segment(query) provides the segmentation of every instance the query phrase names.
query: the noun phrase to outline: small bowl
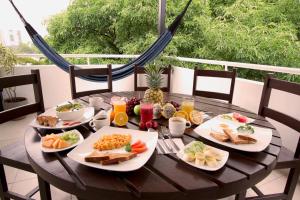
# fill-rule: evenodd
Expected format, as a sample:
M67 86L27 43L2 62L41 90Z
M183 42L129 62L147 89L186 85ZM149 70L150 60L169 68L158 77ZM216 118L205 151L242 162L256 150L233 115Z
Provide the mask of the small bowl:
M81 108L77 110L62 112L58 112L57 110L56 114L59 119L67 121L73 121L81 119L84 113L84 108Z

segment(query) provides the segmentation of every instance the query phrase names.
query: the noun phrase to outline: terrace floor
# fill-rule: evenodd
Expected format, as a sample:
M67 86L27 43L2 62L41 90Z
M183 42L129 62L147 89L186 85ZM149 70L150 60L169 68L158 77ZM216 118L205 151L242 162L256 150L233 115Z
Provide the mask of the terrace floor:
M21 194L25 194L35 187L38 183L36 175L28 172L26 172L9 167L5 166L6 173L10 190ZM0 148L21 138L23 138L24 133L29 124L35 116L33 115L29 115L24 119L16 121L11 121L7 123L0 125L1 134L0 143ZM272 193L282 192L285 184L286 178L288 171L284 170L275 170L264 180L257 185L263 192L267 194ZM71 195L51 186L52 198L55 200L66 200L77 199L75 196ZM300 183L298 180L298 183L293 200L300 199ZM254 192L248 189L247 196L253 196ZM32 197L40 200L39 192ZM223 198L222 200L233 200L234 197ZM4 134L8 132L10 134Z

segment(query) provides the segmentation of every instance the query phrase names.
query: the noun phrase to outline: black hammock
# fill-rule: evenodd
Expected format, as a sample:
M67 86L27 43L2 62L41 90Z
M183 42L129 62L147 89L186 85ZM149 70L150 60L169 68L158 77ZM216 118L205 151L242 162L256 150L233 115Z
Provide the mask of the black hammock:
M134 66L143 67L146 63L150 62L156 58L166 47L172 39L184 16L192 0L189 0L183 11L178 15L172 23L158 39L152 44L148 50L147 50L141 55L127 64L112 70L112 80L118 80L124 78L130 75L134 72ZM52 48L45 41L36 31L25 19L15 5L14 6L13 0L9 0L12 5L24 24L24 26L36 47L50 60L56 65L69 74L69 68L72 64L67 61L61 56ZM107 81L107 77L103 75L91 75L87 76L80 77L85 80L101 82Z

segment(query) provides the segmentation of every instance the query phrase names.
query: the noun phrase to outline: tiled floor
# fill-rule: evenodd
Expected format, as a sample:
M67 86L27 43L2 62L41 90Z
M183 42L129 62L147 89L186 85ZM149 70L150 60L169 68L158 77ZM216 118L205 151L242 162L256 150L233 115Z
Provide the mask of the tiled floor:
M9 167L5 166L5 168L8 184L11 191L17 192L21 194L26 194L37 185L37 180L36 175L28 172L26 172ZM16 140L23 137L25 131L27 126L30 122L33 119L34 115L30 115L23 119L18 121L14 121L1 125L0 126L1 133L0 142L0 148L5 145L15 141ZM288 172L283 170L276 170L271 173L267 178L260 182L257 186L266 194L282 192L285 184L286 178ZM73 200L77 198L56 188L51 186L52 200ZM293 200L296 200L300 199L300 183L298 180L298 186L297 186ZM253 196L254 192L250 190L247 192L247 196ZM39 199L39 192L32 197L35 199ZM223 198L222 200L233 200L234 197ZM4 134L8 132L10 134Z

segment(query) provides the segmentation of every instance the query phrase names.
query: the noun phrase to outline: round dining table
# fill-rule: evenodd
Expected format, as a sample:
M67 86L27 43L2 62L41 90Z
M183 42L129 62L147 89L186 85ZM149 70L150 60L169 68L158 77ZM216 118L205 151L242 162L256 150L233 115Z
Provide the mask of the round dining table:
M229 157L225 165L220 169L216 171L207 171L199 169L189 165L182 161L174 154L158 154L156 150L148 161L144 166L137 170L129 172L115 172L92 168L78 163L67 157L68 150L56 153L43 153L40 146L41 134L48 134L54 132L61 132L61 130L44 130L32 128L27 130L24 139L28 158L33 168L39 177L54 186L64 191L74 195L79 199L91 200L100 199L128 200L131 199L151 199L155 200L174 199L182 200L189 199L217 199L226 197L231 195L238 194L236 199L243 199L247 189L253 186L268 176L274 168L281 148L281 140L280 136L274 127L264 118L254 113L235 105L216 100L194 96L195 104L195 109L205 112L211 117L226 113L237 112L255 120L252 124L255 126L268 128L272 130L272 139L270 144L267 148L260 152L243 152L219 145L203 138L193 131L195 127L187 128L182 138L184 145L195 140L199 140L209 145L225 150L229 152ZM142 97L144 92L116 92L99 94L104 100L103 109L107 109L110 105L110 100L112 96L129 97ZM165 101L174 101L180 103L184 97L190 97L192 96L172 93L164 93ZM124 128L139 130L139 120L138 116L129 116L129 121ZM96 131L87 124L75 127L86 138ZM87 106L89 97L83 97L75 100ZM167 126L169 122L165 119L158 119L158 124ZM41 194L42 199L50 199L50 195Z

